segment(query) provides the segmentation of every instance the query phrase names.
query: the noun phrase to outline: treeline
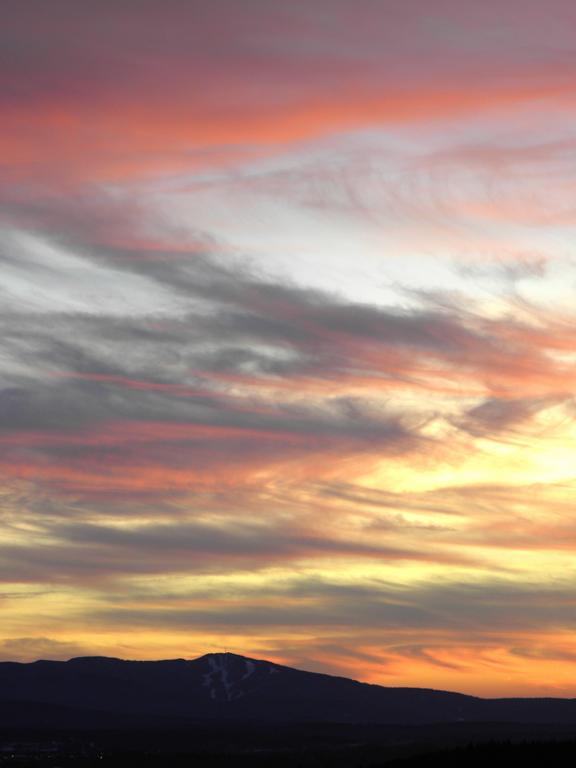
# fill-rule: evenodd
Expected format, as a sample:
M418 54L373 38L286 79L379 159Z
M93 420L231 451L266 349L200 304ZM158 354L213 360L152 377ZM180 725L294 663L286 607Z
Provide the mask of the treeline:
M430 766L442 766L442 768L495 768L515 766L526 766L530 764L551 765L555 768L574 765L576 761L576 741L527 741L518 743L506 742L474 744L451 749L438 750L400 759L388 760L379 764L378 768L426 768Z
M359 746L343 749L299 752L296 747L292 752L246 753L223 752L219 754L194 753L170 754L149 754L137 752L97 753L90 755L18 755L0 754L0 766L19 766L23 768L126 768L432 768L439 766L443 768L496 768L527 764L533 762L559 766L574 766L576 755L576 741L527 742L521 743L503 742L462 746L455 749L441 749L401 758L383 758L372 748Z

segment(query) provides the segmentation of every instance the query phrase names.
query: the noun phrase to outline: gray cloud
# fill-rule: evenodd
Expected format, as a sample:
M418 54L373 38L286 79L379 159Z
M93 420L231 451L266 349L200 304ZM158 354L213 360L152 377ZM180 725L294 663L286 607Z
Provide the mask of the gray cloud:
M459 428L464 429L474 435L492 435L497 436L503 433L521 434L522 428L540 413L551 407L561 404L568 406L573 410L573 398L568 395L563 396L503 398L492 397L466 412L458 422Z
M140 574L183 573L209 573L262 570L273 566L334 559L409 561L469 565L478 561L464 554L458 554L436 545L433 551L369 541L360 537L353 539L333 536L321 530L309 531L295 521L292 525L280 522L261 524L234 521L233 516L227 516L225 526L193 521L180 523L140 525L129 530L118 527L81 523L47 523L40 539L28 545L0 545L0 578L15 581L51 583L78 583L121 582L124 578Z
M156 605L145 609L107 606L96 613L96 617L119 626L170 626L175 628L196 627L208 628L254 626L262 627L307 626L319 630L324 627L361 628L369 631L389 630L412 632L444 631L452 636L454 642L470 641L470 633L477 633L478 639L488 639L513 627L515 632L530 632L562 628L572 631L576 617L566 612L566 601L572 601L570 583L543 586L535 583L515 584L490 578L471 583L450 583L441 581L436 584L407 586L379 583L345 585L305 578L284 584L271 584L262 590L245 590L234 595L216 590L203 596L193 609L178 605L179 600L186 602L195 597L193 593L181 598L159 594ZM416 656L426 652L427 641L421 646L414 643L396 644L391 640L386 644L403 655ZM230 597L235 597L235 606L230 605Z

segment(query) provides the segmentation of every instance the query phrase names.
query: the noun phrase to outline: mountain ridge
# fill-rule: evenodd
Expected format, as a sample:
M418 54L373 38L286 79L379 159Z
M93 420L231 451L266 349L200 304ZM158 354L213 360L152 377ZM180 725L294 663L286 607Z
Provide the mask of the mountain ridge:
M195 659L163 659L155 661L128 660L103 656L73 657L65 661L40 659L33 662L0 662L0 714L10 711L9 701L25 718L26 708L37 713L60 709L63 719L97 712L100 719L126 718L131 719L225 722L245 721L260 722L322 722L404 724L473 722L537 722L576 723L576 700L556 698L512 698L486 699L455 692L424 688L382 686L318 672L311 672L237 654L222 652L205 654Z

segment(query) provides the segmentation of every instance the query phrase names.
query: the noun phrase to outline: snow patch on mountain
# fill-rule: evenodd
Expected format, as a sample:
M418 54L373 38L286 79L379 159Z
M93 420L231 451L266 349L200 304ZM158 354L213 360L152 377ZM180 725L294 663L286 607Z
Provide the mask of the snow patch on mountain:
M209 688L209 695L211 699L229 702L242 697L248 692L242 684L253 676L257 670L256 663L249 659L226 653L208 654L205 659L209 669L202 675L203 681L203 686Z

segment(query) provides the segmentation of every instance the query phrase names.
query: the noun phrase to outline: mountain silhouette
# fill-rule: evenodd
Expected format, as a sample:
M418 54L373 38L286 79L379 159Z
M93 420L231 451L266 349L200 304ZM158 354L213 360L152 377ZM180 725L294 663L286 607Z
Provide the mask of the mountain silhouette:
M317 722L410 724L476 722L535 723L576 723L576 699L484 699L457 693L428 689L387 687L359 682L346 678L304 671L273 663L228 653L212 653L193 660L131 661L105 657L80 657L68 661L0 662L0 725L35 724L61 725L171 723L189 721L243 722Z

